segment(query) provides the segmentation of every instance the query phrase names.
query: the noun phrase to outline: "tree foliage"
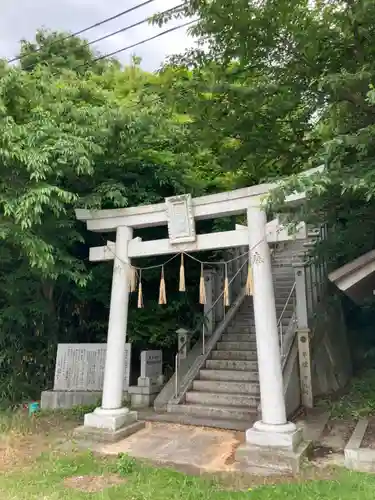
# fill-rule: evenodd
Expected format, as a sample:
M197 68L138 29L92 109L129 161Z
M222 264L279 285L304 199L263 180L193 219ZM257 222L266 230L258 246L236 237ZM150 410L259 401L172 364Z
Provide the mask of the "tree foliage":
M53 366L56 341L105 340L112 266L89 264L87 247L103 243L100 236L88 233L74 219L74 208L81 206L109 208L156 202L171 194L215 192L291 174L290 180L272 197L273 210L284 210L283 197L296 188L307 190L307 201L294 216L316 224L327 221L332 231L324 250L336 266L375 246L374 200L375 112L375 3L370 0L234 0L192 0L185 2L177 16L199 16L199 22L191 28L198 40L197 48L171 58L158 75L142 71L137 58L125 69L116 61L101 60L86 42L63 33L38 32L33 42L22 41L19 62L14 66L0 65L0 239L0 394L15 399L46 386ZM182 301L176 292L169 293L167 306L136 311L132 302L129 331L137 345L173 345L174 329L196 312L195 288ZM146 296L156 298L159 276L152 271L145 282ZM293 175L318 164L326 166L323 174L303 179ZM154 21L162 25L168 18L160 15ZM178 276L177 262L171 276Z
M250 149L250 155L241 157L245 180L254 181L262 164L266 165L266 173L271 174L273 166L282 165L276 173L295 173L311 166L325 165L324 173L304 181L293 177L275 197L274 208L279 209L284 194L296 188L307 190L308 202L296 216L315 223L328 221L331 227L330 248L330 259L338 264L347 261L374 246L375 230L372 214L374 207L375 181L374 158L375 92L373 87L375 76L375 4L370 0L280 0L258 1L237 0L229 3L222 0L192 0L181 7L179 15L199 16L199 21L192 29L200 42L197 49L174 58L174 62L195 72L210 65L226 70L236 65L237 85L244 93L241 98L237 87L238 102L233 101L225 113L225 101L214 107L213 113L223 112L223 120L235 131L235 124L239 125L241 136L247 139L237 151ZM259 93L246 98L246 92L253 90L258 85ZM156 20L162 23L167 19L162 16Z
M157 78L142 71L136 64L123 68L110 61L96 72L95 54L89 52L84 42L77 39L64 40L64 34L40 34L36 35L38 45L23 43L21 53L25 56L19 65L4 67L0 80L0 236L2 244L0 252L0 398L17 399L28 394L34 396L50 383L57 341L105 341L112 269L110 265L91 265L87 259L89 246L103 244L104 238L87 233L83 225L75 220L74 211L75 207L112 208L158 202L167 196L187 191L199 194L206 190L205 172L217 169L215 157L208 148L196 147L186 122L150 86ZM135 319L133 310L130 317L130 335L137 345L172 345L175 341L174 331L179 322L188 321L196 308L171 292L167 307L142 311ZM160 277L150 273L145 300L157 297L156 284ZM82 57L95 68L84 73L73 69L82 62ZM35 67L29 69L30 57ZM34 48L40 49L35 56Z

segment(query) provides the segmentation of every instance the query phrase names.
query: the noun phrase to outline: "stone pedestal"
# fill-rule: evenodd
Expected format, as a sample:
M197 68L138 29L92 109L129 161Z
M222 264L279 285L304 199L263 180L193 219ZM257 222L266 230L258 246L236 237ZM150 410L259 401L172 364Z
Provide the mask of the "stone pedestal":
M272 472L291 472L295 474L299 473L302 460L308 453L311 443L303 441L303 434L302 429L297 429L293 423L289 422L283 425L278 425L266 424L261 421L257 421L254 426L246 431L246 443L238 448L236 452L236 459L239 463L240 469L249 472L259 471L263 470L265 474Z
M158 379L154 380L147 377L144 378L140 377L138 379L137 386L132 386L129 388L129 392L131 400L131 406L134 408L146 408L152 406L153 403L157 396L160 392L163 386L164 380L162 375Z
M311 443L302 441L294 451L286 448L277 448L252 445L248 443L240 446L236 451L235 457L238 464L238 469L247 473L253 473L259 475L265 475L281 473L288 473L299 474L303 460L308 455Z
M98 404L101 401L102 391L68 391L51 390L41 392L41 409L70 409L76 406L89 406Z
M136 432L144 427L146 423L137 421L137 412L123 408L110 410L98 408L91 413L85 415L84 420L84 425L75 429L74 436L82 439L93 439L106 442L114 442L124 438Z
M284 425L275 425L265 424L261 421L255 422L254 426L246 431L246 442L251 445L278 449L280 448L292 451L296 450L302 440L302 430L297 428L293 423L289 422Z
M110 410L101 408L97 408L91 413L86 414L84 418L84 427L91 427L100 429L104 429L108 431L114 432L126 425L134 423L137 419L137 413L129 411L127 408L123 408Z
M162 374L162 350L148 350L141 352L141 375L138 379L137 386L133 386L128 389L131 397L131 405L135 408L143 408L151 406L164 385L164 378Z

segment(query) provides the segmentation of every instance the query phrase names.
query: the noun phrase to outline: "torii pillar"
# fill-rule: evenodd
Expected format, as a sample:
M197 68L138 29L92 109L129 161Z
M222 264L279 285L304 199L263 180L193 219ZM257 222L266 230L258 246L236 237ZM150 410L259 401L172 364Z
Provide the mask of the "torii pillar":
M133 235L133 229L125 226L118 226L116 232L116 241L115 245L111 297L111 303L108 327L107 346L101 407L97 408L91 413L85 414L83 427L79 429L79 433L100 434L102 440L106 438L111 441L118 440L144 427L144 422L137 422L137 413L123 406L123 386L125 363L125 351L130 285L130 259L128 253L128 247Z
M247 218L250 254L254 286L254 294L253 299L260 388L261 402L261 419L246 431L246 444L238 448L236 455L238 460L250 466L269 466L275 455L284 452L291 455L291 459L296 458L296 452L302 440L302 431L296 428L295 424L287 421L278 333L270 249L266 237L266 214L259 204L247 208Z

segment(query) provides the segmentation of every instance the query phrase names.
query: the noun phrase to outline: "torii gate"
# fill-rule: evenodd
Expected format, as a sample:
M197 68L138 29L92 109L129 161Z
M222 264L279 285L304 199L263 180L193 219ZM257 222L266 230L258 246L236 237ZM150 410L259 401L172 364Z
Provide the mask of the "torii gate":
M284 230L279 231L276 220L267 224L266 214L261 203L264 198L277 184L263 184L255 186L191 199L190 194L167 198L164 203L119 209L93 211L76 209L76 219L86 222L88 230L96 232L116 232L116 241L107 245L90 249L90 261L114 260L103 391L101 407L85 415L84 427L101 429L115 433L125 426L135 422L137 415L122 406L125 352L130 274L128 268L132 258L144 257L174 253L249 246L252 259L257 254L257 264L253 266L254 308L262 416L262 421L256 423L247 433L247 441L258 445L277 446L295 442L297 430L294 424L287 422L283 388L283 383L269 243L290 240L291 236ZM247 226L236 226L236 230L207 234L195 234L195 221L238 214L247 213ZM144 242L139 238L133 238L133 228L168 225L169 238ZM305 238L307 234L303 223L295 237ZM298 194L289 197L289 201L297 201L305 196Z

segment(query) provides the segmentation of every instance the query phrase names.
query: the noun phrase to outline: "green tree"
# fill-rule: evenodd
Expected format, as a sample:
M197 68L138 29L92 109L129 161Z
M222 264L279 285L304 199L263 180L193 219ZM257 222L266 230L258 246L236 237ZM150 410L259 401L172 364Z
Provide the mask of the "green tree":
M112 64L118 68L120 64L114 60L110 61L101 59L99 52L94 52L93 48L89 45L87 40L82 39L78 37L72 37L70 33L64 32L57 32L41 29L37 31L34 41L22 40L18 58L21 68L27 71L32 71L38 65L45 65L55 72L57 72L69 69L82 74L89 71L100 74Z
M156 202L167 196L187 190L196 193L205 192L205 183L201 172L215 167L215 158L209 151L196 146L185 122L157 93L147 88L147 84L157 80L156 76L142 72L136 63L125 69L110 62L103 70L82 72L72 69L81 59L80 53L69 52L72 42L74 47L81 44L68 39L50 59L41 58L33 68L4 66L0 81L0 237L2 242L0 258L0 398L16 400L28 396L35 397L51 379L56 341L84 341L105 339L112 268L108 265L92 266L87 260L88 246L103 244L103 238L86 232L85 228L74 219L74 208L79 206L109 208ZM130 333L140 345L147 343L169 345L174 342L174 331L178 322L188 318L189 307L171 292L167 307L151 312L143 311L130 318ZM152 273L146 279L150 299L156 300L159 277ZM86 61L95 64L95 53ZM65 50L68 55L65 67L63 63Z
M324 173L304 181L294 178L277 194L275 202L282 202L283 194L297 188L307 190L307 203L296 216L315 223L328 221L331 227L328 251L332 260L338 263L348 260L375 245L375 228L372 215L374 208L374 142L375 94L372 86L375 78L375 3L368 0L317 0L310 2L303 0L271 0L266 2L239 0L229 3L222 0L192 0L181 7L180 15L199 16L199 20L192 30L204 46L174 59L175 64L201 71L209 65L221 68L224 73L235 64L239 82L244 81L246 92L228 108L223 120L234 130L237 123L250 153L242 165L245 179L251 182L263 177L262 164L270 174L274 169L277 174L295 173L311 166L326 165ZM214 114L224 107L223 102L212 108ZM259 92L245 94L255 86ZM166 18L161 17L157 22L164 22Z

